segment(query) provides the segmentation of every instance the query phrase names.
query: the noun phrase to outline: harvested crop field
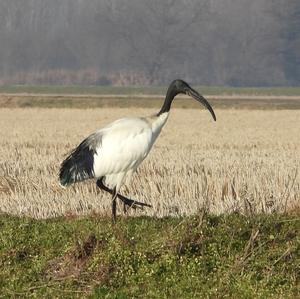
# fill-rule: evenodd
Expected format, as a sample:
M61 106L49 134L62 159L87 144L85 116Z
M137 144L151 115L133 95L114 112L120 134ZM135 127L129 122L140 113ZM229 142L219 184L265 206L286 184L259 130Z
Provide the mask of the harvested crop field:
M216 109L217 122L213 122L207 111L195 109L173 109L167 124L150 154L138 170L130 184L120 190L125 194L135 199L152 204L154 208L141 211L129 211L129 215L169 216L191 215L204 208L215 214L237 211L248 215L264 212L291 212L299 209L300 195L300 140L299 136L300 124L300 110L250 110ZM93 180L63 190L58 184L57 176L60 163L68 152L90 133L117 118L152 114L156 109L130 108L61 109L29 108L1 108L0 116L0 211L11 214L31 216L37 218L46 218L64 215L89 214L111 214L111 202L110 197L98 190ZM120 205L119 214L122 210Z
M164 98L164 95L142 94L80 94L22 93L0 93L0 107L7 108L26 108L30 107L41 108L76 108L80 109L85 108L148 108L154 109L160 106ZM224 94L218 95L213 94L205 96L213 106L218 109L232 109L255 110L300 110L300 95L298 94L283 96L284 95L252 94ZM199 104L188 96L178 96L172 107L179 108L199 109Z

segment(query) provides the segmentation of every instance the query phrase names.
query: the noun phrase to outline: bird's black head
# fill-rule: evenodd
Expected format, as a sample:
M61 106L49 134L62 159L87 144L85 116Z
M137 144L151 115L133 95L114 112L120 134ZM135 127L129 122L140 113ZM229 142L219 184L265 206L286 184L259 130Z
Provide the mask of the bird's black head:
M180 79L175 79L170 85L168 91L170 91L176 95L179 94L186 94L189 89L191 89L191 87L184 81Z
M216 121L216 117L214 112L208 101L201 95L184 81L180 79L175 79L170 85L168 89L165 101L163 106L158 114L159 115L170 110L171 104L175 96L179 94L186 94L192 97L199 102L205 106L210 112L214 120Z

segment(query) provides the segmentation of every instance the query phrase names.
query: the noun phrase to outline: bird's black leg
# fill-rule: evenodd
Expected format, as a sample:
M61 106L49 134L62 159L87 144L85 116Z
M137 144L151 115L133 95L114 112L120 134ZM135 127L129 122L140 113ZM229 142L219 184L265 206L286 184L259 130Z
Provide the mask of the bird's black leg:
M125 215L127 212L126 204L123 202L123 211Z
M116 188L114 188L112 192L112 211L113 223L116 223L116 201L117 195Z
M125 206L127 206L133 208L133 209L147 207L152 207L151 205L133 200L126 197L118 193L117 192L117 196L124 204L124 212L125 210ZM103 178L101 178L97 180L97 186L101 189L111 194L113 194L113 190L104 185L103 180Z

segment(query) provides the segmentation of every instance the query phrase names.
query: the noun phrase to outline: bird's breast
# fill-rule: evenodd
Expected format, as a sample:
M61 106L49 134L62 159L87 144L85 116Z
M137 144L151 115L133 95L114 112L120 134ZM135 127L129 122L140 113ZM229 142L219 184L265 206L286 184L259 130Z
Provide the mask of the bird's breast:
M103 137L101 146L97 150L94 159L94 171L96 176L98 177L110 174L122 172L135 168L142 162L149 152L153 143L152 142L152 132L150 126L140 126L139 128L135 128L131 130L127 130L123 127L106 133Z

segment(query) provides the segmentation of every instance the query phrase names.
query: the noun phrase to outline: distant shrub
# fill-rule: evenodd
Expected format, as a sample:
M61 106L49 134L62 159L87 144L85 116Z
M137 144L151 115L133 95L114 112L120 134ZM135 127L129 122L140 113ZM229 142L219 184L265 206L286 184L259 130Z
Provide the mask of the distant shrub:
M96 84L97 85L104 85L102 86L112 85L112 81L108 78L104 76L101 76L101 77L97 79Z

